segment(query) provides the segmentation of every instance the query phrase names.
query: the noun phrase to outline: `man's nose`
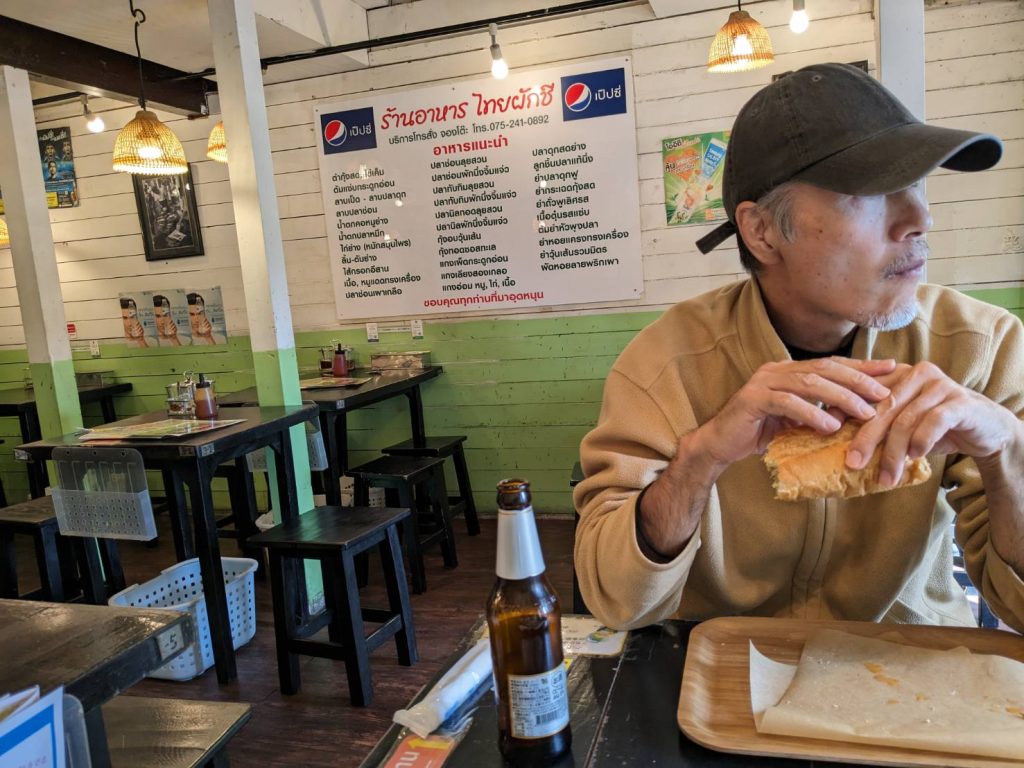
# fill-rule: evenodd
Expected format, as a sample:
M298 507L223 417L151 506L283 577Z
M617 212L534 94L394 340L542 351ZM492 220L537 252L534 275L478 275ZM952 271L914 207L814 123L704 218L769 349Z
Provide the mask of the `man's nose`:
M930 214L927 200L924 193L924 187L922 183L888 196L890 207L892 227L890 235L897 241L922 237L933 227L933 220Z

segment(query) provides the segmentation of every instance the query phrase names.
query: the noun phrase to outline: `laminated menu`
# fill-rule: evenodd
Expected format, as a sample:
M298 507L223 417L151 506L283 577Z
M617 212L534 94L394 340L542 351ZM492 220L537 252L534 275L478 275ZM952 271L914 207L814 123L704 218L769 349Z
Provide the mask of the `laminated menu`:
M764 656L750 643L750 675L751 705L758 732L765 733L1021 760L1024 766L1024 663L996 655L974 653L962 647L939 651L825 629L810 634L797 666L779 663Z

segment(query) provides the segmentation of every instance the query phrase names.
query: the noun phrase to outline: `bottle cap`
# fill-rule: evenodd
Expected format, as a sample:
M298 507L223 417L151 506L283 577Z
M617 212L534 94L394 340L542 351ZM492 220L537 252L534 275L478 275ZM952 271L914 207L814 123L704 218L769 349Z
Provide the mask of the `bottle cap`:
M195 385L198 388L210 387L210 382L206 380L204 374L200 373L198 375L198 380Z

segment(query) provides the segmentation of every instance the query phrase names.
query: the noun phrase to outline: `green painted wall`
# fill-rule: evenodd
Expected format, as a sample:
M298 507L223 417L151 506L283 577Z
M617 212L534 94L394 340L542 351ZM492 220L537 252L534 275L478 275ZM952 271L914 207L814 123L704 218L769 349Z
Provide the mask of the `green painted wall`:
M503 477L517 474L531 480L537 510L548 513L568 513L573 508L567 482L581 439L598 417L604 378L618 353L635 334L659 315L658 311L528 319L487 319L459 322L425 322L425 339L412 340L407 333L384 333L380 344L368 345L363 329L296 334L298 366L312 370L317 366L318 348L337 340L356 349L357 363L366 364L373 350L431 349L432 360L444 366L445 375L423 386L427 433L468 435L466 450L478 508L485 513L494 508L494 486ZM118 414L125 416L163 408L164 386L187 370L201 371L215 380L219 393L254 385L254 373L248 337L237 337L223 347L138 350L119 344L101 345L101 358L91 359L85 351L74 352L77 371L114 371L117 379L134 383L134 392L117 400ZM353 463L371 459L385 446L409 437L406 399L400 398L354 412L348 417ZM12 448L21 441L16 418L0 419L0 475L12 502L28 493L25 472L12 456ZM969 291L972 296L1007 308L1024 318L1024 286L1012 288ZM0 352L0 389L22 385L27 361L23 351ZM89 405L82 412L87 426L99 423L99 406ZM226 505L222 487L217 494L218 505ZM159 476L151 475L151 486L159 488Z

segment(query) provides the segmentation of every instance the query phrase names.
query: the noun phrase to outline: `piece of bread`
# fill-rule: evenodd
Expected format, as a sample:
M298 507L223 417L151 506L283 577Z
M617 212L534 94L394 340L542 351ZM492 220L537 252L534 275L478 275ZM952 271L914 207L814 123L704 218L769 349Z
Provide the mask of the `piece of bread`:
M880 445L862 470L851 470L845 464L845 457L851 441L862 422L848 421L833 434L823 435L808 427L798 427L780 431L768 445L763 460L771 473L777 500L792 500L835 497L850 498L893 489L878 483L881 449ZM916 459L906 459L903 473L897 487L916 485L930 479L932 469L925 457Z

